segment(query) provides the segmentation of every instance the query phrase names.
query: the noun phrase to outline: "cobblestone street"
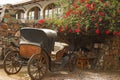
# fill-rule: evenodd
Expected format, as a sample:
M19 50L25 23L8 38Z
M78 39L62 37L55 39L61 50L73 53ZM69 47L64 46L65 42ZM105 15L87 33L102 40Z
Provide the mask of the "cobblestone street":
M44 76L43 80L120 80L120 71L107 71L105 72L101 71L85 70L81 70L77 68L77 69L74 70L76 71L69 73L71 72L65 71L59 71L53 72L49 72ZM27 68L28 67L24 66L23 67L20 71L19 73L12 75L8 75L5 73L3 68L1 66L0 71L0 80L30 80L30 79L27 73Z

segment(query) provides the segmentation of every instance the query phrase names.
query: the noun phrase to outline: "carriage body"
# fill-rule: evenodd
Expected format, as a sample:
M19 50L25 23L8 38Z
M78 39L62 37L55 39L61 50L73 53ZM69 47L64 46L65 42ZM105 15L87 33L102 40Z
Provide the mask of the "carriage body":
M52 53L50 52L54 50L54 45L57 35L58 34L54 31L49 29L43 29L29 28L22 28L20 31L20 36L21 34L20 41L20 55L24 57L30 58L33 54L40 53L41 53L41 50L45 50L45 52L49 55Z

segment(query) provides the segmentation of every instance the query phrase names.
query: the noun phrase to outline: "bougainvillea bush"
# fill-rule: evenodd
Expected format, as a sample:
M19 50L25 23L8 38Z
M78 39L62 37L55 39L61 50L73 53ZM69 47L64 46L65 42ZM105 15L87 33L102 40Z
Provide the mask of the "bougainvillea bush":
M61 0L61 2L60 3L64 11L62 16L61 17L61 18L53 20L48 20L50 21L49 24L52 28L53 29L55 28L60 32L74 33L81 34L112 34L120 36L120 1L118 0Z
M67 11L63 13L65 13L63 17L63 18L65 22L62 27L64 29L62 30L70 29L67 31L72 32L80 33L80 32L84 34L85 33L93 33L95 32L97 34L101 34L106 33L104 34L109 34L111 33L120 35L119 30L120 32L120 2L117 0L76 0L74 1L68 5L69 7L65 9L68 9L64 11Z

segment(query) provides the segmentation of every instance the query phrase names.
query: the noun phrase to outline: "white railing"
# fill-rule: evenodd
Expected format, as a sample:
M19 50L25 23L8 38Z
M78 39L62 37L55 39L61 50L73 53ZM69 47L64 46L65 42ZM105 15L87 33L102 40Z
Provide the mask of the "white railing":
M31 19L33 20L27 19L18 19L17 18L18 22L23 23L35 23L39 21L37 20L35 20Z

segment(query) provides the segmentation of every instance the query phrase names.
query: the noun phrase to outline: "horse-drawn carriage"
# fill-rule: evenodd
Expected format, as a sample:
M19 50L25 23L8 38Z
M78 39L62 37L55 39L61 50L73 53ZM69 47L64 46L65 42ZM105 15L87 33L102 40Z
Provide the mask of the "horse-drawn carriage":
M20 42L19 47L16 47L16 49L9 51L6 55L4 61L4 69L7 74L15 74L19 72L22 67L22 66L24 63L25 59L28 59L28 62L27 67L28 73L32 80L41 80L47 71L52 71L52 63L58 61L60 61L62 59L65 52L69 47L69 45L65 43L60 43L59 42L59 46L61 44L62 48L60 50L58 46L58 49L57 49L57 46L55 46L57 35L58 34L54 31L49 29L44 29L28 28L21 28L20 33ZM73 55L69 55L69 60L67 61L68 67L68 68L71 72L74 68L76 59L75 58L74 54L70 53ZM51 55L55 57L54 60L52 59ZM56 52L54 49L56 49L58 50ZM53 53L55 54L52 54Z

